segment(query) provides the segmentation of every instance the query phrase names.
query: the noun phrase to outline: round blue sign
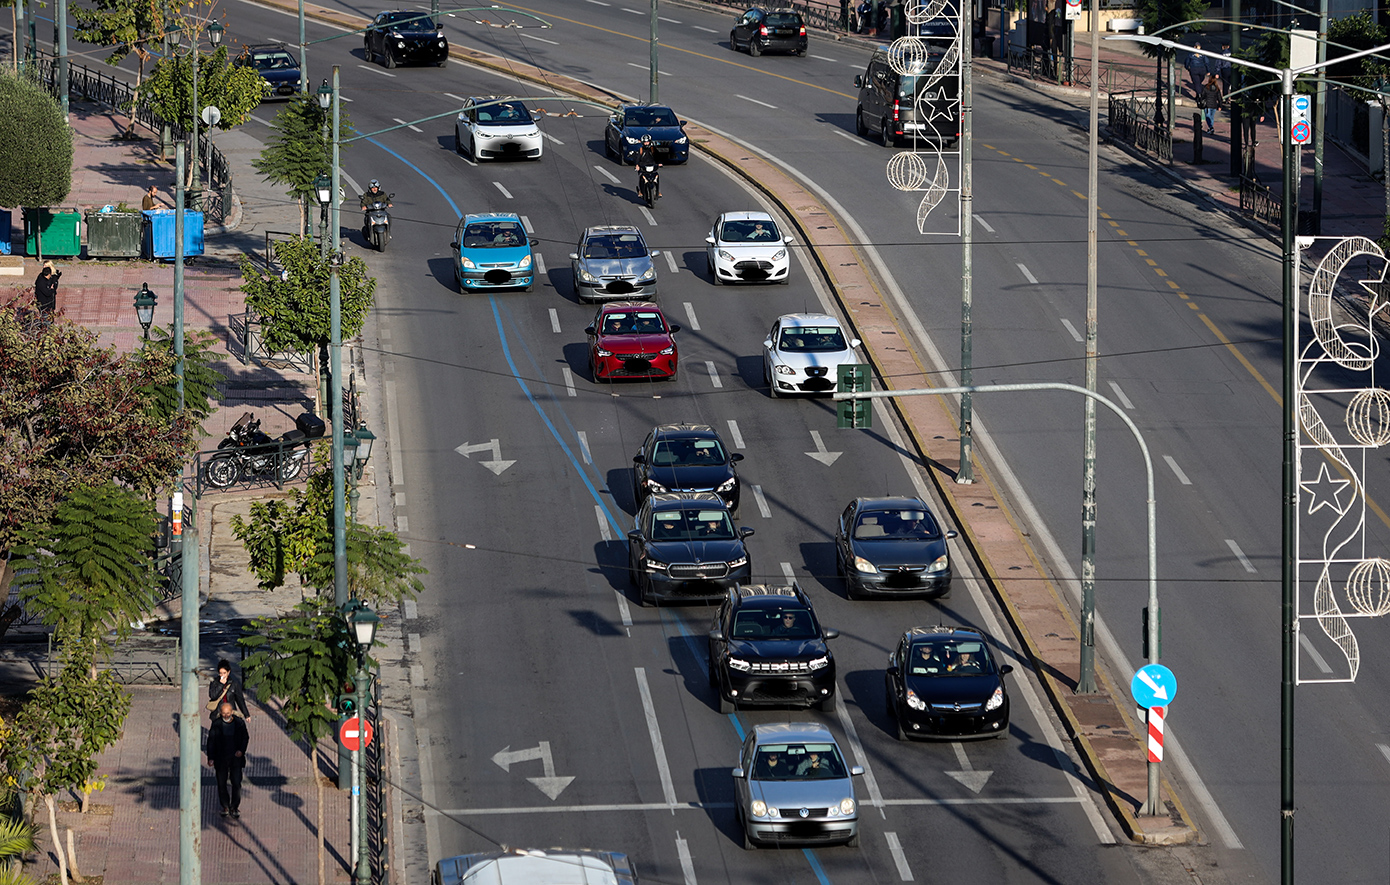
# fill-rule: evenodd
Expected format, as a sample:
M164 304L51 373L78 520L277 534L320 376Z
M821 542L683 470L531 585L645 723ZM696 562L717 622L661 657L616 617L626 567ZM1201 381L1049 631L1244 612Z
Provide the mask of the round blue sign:
M1168 707L1176 695L1176 679L1170 668L1157 664L1149 664L1139 669L1132 678L1130 686L1132 695L1138 706L1143 708L1160 707Z

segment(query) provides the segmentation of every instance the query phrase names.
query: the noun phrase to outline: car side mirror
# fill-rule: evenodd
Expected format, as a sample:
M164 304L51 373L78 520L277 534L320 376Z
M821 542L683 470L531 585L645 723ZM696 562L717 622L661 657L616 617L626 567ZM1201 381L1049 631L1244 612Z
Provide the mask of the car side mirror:
M862 776L864 773L864 768L861 766L856 765L856 766L851 767L850 772L851 776Z
M732 776L737 779L742 779L746 776L743 767L734 767L731 771Z
M715 629L708 632L709 638L716 641L723 641L725 637L722 631Z
M944 536L948 539L954 539L958 537L958 532L954 530L947 530Z
M639 530L634 529L628 532L627 536L630 541L641 541L641 534Z
M856 348L860 346L862 342L861 343L860 339L855 338L850 341L850 348Z
M793 237L789 236L785 236L783 239L784 244L789 245L793 243Z
M714 236L710 235L705 237L705 243L713 245L716 241Z
M687 125L687 121L683 120L680 120L679 123L680 126L683 127Z
M451 241L451 248L458 249L460 244L458 240L456 239Z
M750 527L743 527L739 529L739 534L741 538L746 538L753 535L756 531Z
M539 243L538 239L534 238L530 238L528 242L531 247L538 247Z
M578 253L570 253L568 257L571 260L578 260L579 256Z
M728 459L732 462L741 462L745 456L741 453L731 453Z
M826 640L831 640L840 637L840 631L836 629L825 629L823 632L823 638Z
M648 254L652 257L656 257L661 254L660 250L651 250Z
M999 672L1001 676L1006 675L1014 671L1013 665L1005 664L999 668Z
M681 326L678 324L671 324L669 328L671 334L677 333L681 331Z
M645 456L639 452L638 454L634 455L632 459L633 463L638 464L646 464Z
M591 325L585 328L585 334L591 336L596 334L596 330L595 326Z
M857 88L862 88L864 84L864 77L861 73L854 76L854 86Z
M770 337L765 339L763 343L763 347L770 350L773 346L773 342Z

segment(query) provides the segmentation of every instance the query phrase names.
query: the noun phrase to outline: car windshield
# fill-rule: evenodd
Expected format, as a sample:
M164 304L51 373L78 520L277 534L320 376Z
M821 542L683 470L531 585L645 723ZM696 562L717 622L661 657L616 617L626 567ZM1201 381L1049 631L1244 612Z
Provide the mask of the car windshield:
M662 315L654 311L626 311L624 312L608 312L604 314L600 332L605 336L614 335L629 335L660 334L667 331Z
M779 609L742 609L735 616L731 638L803 640L815 639L818 635L811 612L803 608L783 608Z
M652 108L631 108L627 110L625 117L625 126L632 127L679 126L679 120L669 108L654 107Z
M396 30L413 32L418 31L427 31L432 32L437 30L436 26L429 16L419 16L415 13L395 13L387 18L387 22Z
M474 222L466 225L461 242L462 247L466 249L479 248L495 248L520 246L526 243L525 231L518 223L511 221L499 221L497 222Z
M719 239L726 243L748 243L775 242L781 239L776 225L770 220L731 220L725 222L722 226Z
M659 541L726 540L733 540L737 537L728 514L725 510L659 510L654 512L652 519L652 540Z
M647 252L645 245L636 234L593 235L586 240L582 254L585 259L596 259L600 260L611 259L636 258L645 256Z
M807 326L805 327L787 327L782 330L778 347L783 352L804 353L831 352L847 350L844 334L837 326Z
M287 52L277 51L278 52L256 53L252 54L252 62L257 71L280 70L290 70L298 67L297 63Z
M993 672L993 664L983 643L977 640L956 641L952 640L935 640L915 643L911 647L907 665L910 675L934 677L943 676L981 675Z
M866 510L858 516L853 535L855 540L885 539L890 540L903 540L907 539L928 540L940 538L940 531L931 513L922 509L902 510Z
M477 107L477 120L479 124L496 125L524 125L532 122L531 115L525 106L520 102L513 101Z
M834 779L847 777L845 763L834 743L789 744L764 744L758 748L752 775L755 780L778 781Z
M655 444L650 461L652 466L708 466L725 464L727 459L719 440L711 438L658 440Z
M774 13L767 14L766 21L766 25L770 27L796 27L801 25L801 19L798 13Z

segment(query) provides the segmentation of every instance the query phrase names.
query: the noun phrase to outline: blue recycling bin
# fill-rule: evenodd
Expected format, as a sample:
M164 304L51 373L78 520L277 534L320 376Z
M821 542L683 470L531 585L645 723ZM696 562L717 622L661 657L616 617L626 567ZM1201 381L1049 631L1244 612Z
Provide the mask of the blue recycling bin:
M0 209L0 254L7 255L12 254L12 232L11 228L12 220L12 215L10 210L6 209Z
M175 210L142 210L145 217L142 257L156 259L173 260L176 250L175 225ZM184 214L184 258L204 255L203 212L185 209Z

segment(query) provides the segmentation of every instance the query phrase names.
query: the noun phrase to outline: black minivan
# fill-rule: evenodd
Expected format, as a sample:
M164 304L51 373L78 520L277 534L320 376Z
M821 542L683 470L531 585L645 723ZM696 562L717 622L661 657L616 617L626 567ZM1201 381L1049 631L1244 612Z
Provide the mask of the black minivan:
M769 11L759 8L750 8L740 16L730 33L729 44L732 51L746 48L750 56L756 57L767 51L785 51L804 57L807 53L808 42L806 28L800 13L790 9L781 9Z
M880 46L874 51L865 74L856 75L854 82L859 89L856 117L856 134L867 138L871 132L879 135L886 146L910 144L914 139L950 145L956 144L960 133L959 62L952 44L931 42L926 57L915 64L912 72L899 74L890 63L888 46ZM944 65L947 69L938 77L933 74Z

